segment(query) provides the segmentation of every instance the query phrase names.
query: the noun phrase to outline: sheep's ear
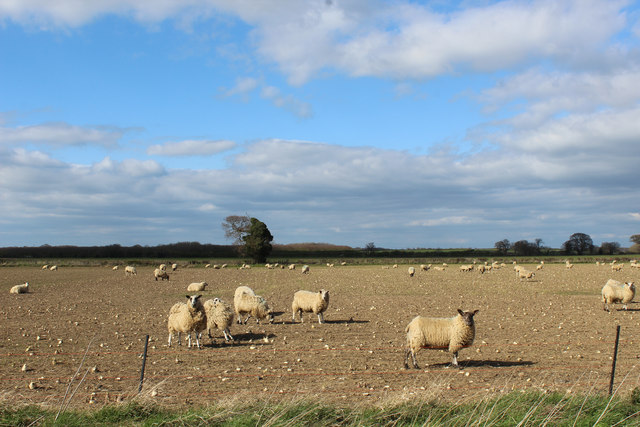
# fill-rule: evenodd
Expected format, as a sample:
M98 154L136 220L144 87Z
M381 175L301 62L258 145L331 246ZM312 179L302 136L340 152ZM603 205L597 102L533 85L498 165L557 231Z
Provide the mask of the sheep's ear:
M478 309L477 309L473 311L473 315L477 314L479 311Z
M201 298L202 295L197 295L195 298L196 300L200 298Z
M457 310L460 315L464 315L464 312L460 309Z
M185 298L190 299L190 296L188 295L185 296L187 297Z

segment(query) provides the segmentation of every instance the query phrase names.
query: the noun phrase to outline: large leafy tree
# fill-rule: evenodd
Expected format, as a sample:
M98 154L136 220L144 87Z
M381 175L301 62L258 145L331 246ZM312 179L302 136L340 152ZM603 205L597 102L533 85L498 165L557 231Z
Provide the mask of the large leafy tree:
M568 241L564 242L563 247L566 253L571 253L575 252L579 255L592 252L594 247L593 242L590 236L586 234L582 233L575 233L570 236Z
M510 248L511 248L511 244L509 240L508 239L504 239L500 241L499 241L494 244L494 246L498 251L501 255L506 255Z
M256 262L265 262L272 249L271 241L273 241L273 237L266 225L266 224L255 218L250 218L250 223L249 232L241 238L244 242L244 254L252 258Z

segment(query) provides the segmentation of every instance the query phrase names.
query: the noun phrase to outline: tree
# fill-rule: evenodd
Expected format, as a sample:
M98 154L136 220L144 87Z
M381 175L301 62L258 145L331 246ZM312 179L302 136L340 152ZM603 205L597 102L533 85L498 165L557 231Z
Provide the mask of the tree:
M634 243L629 249L629 252L634 253L640 253L640 234L635 234L630 237L630 241Z
M250 224L248 233L241 237L244 243L243 253L247 256L251 257L255 262L265 262L272 249L271 241L274 239L267 227L264 223L255 218L250 218Z
M600 247L600 253L606 255L613 255L620 252L620 249L621 245L617 242L603 242Z
M233 245L239 245L243 243L243 237L248 234L251 224L251 220L249 216L242 216L232 215L226 217L224 222L222 223L222 227L225 232L225 237L228 239L233 239Z
M516 255L525 256L533 255L538 253L538 247L535 243L531 243L526 240L521 240L513 243L513 250Z
M375 253L376 247L374 243L375 242L370 242L366 244L364 249L365 253L369 256L371 256Z
M510 248L511 248L511 244L508 239L504 239L500 241L499 241L494 244L494 246L502 255L506 255Z
M594 247L593 242L590 236L586 234L582 233L573 233L568 241L564 242L563 247L564 251L569 254L575 251L578 255L582 255L585 253L591 253Z
M640 234L635 234L630 237L630 241L634 243L635 244L640 244Z

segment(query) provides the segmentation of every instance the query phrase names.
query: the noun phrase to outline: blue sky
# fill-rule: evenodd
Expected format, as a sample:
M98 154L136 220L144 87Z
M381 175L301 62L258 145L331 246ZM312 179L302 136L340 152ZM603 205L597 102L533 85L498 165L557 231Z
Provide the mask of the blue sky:
M492 247L497 240L542 240L547 246L558 247L575 232L588 233L596 243L615 241L629 246L629 236L640 232L637 161L640 155L640 3L632 1L569 0L539 1L484 1L269 0L261 1L190 0L0 1L0 246L137 244L152 245L184 241L226 244L221 225L227 215L246 214L264 220L278 243L325 242L362 247L369 242L386 248L447 247Z

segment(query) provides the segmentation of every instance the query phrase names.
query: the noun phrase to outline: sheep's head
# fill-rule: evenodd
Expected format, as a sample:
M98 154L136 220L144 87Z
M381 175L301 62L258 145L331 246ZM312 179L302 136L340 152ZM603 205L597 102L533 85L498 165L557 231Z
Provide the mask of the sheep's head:
M625 285L625 287L628 287L631 291L635 292L635 286L634 282L626 282Z
M321 297L324 301L329 302L329 291L322 289L319 292Z
M201 298L201 295L191 295L193 296L186 295L186 297L189 301L188 303L192 308L196 308L200 303L199 299Z
M457 311L462 318L466 325L471 326L475 325L474 324L474 315L478 313L479 310L469 311L465 312L459 309Z

